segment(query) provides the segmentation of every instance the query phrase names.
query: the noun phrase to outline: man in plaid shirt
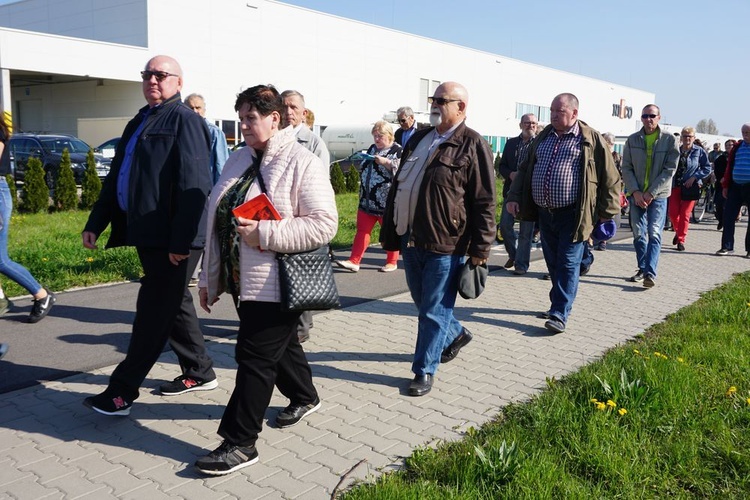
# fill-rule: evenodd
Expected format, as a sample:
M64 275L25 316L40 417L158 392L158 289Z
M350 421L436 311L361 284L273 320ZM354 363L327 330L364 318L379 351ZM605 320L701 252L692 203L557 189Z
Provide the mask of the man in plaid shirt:
M584 246L596 223L613 219L620 209L619 204L620 175L615 165L605 140L600 133L578 119L579 101L573 94L564 93L555 97L551 105L551 122L531 145L526 159L520 164L508 194L506 207L509 213L524 220L534 220L539 216L543 253L551 278L550 309L542 314L547 320L544 327L555 333L563 333L577 292Z

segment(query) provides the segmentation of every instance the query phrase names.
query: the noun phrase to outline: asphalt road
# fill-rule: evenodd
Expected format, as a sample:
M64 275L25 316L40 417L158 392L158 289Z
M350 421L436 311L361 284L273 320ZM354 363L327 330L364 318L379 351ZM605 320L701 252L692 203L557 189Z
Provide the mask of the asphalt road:
M17 299L13 310L0 318L0 342L9 344L10 350L0 364L0 393L28 387L43 381L52 380L118 363L126 352L134 315L135 304L139 283L131 282L69 291L58 293L56 304L47 318L35 325L24 322L31 309L31 299ZM343 308L407 291L402 265L399 261L399 270L391 273L381 273L376 270L385 262L385 252L373 246L366 253L359 273L350 273L334 267ZM237 318L230 298L225 295L212 309L212 313L208 314L197 306L197 289L192 288L199 317L206 339L236 335ZM335 253L337 259L348 259L347 250Z

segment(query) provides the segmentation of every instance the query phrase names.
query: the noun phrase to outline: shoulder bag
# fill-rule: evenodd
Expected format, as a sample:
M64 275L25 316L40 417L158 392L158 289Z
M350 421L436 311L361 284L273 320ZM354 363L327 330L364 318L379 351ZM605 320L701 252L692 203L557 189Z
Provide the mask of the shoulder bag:
M309 251L296 253L276 253L276 258L278 262L282 311L326 310L341 307L327 244L320 247ZM263 194L267 192L262 176L258 171L259 184Z

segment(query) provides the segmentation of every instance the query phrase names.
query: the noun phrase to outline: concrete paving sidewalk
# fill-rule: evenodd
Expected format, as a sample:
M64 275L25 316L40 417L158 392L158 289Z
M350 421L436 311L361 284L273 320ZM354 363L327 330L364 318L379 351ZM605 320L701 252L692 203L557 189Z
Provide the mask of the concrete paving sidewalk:
M610 243L606 252L595 252L596 260L590 274L583 278L566 333L550 337L536 314L547 309L549 282L541 280L542 262L532 263L532 272L520 277L504 271L491 275L485 293L475 301L458 301L457 316L476 336L455 361L440 367L432 393L418 399L406 395L416 328L415 310L407 293L316 316L312 339L305 346L324 406L297 426L283 430L272 427L275 414L288 403L276 393L266 416L269 422L258 440L260 463L224 477L206 478L195 472L191 463L221 442L215 431L232 388L235 368L232 338L208 344L215 361L221 386L216 390L171 397L157 395L157 385L179 373L173 354L165 353L152 371L129 417L105 417L82 406L82 399L103 390L112 367L1 395L0 406L0 498L40 499L45 498L183 498L204 500L230 498L329 498L344 474L351 470L342 487L396 467L415 447L460 438L467 428L490 421L504 404L527 399L545 386L545 377L560 377L601 356L607 350L630 339L738 273L750 269L743 252L724 257L714 256L721 238L714 225L691 225L685 252L677 253L670 244L663 248L656 287L649 290L626 280L636 268L631 239Z

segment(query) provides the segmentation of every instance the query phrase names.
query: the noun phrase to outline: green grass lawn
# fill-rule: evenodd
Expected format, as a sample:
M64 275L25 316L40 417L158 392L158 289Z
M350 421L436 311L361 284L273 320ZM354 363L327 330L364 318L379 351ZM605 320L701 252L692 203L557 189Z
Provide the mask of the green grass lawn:
M406 460L405 470L383 476L373 485L364 485L345 494L346 499L385 499L458 498L466 499L571 498L750 498L750 273L744 273L652 328L635 341L611 350L601 359L560 380L548 380L548 388L529 402L505 406L494 421L468 432L463 440L417 450Z

